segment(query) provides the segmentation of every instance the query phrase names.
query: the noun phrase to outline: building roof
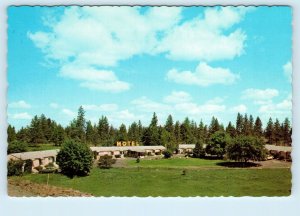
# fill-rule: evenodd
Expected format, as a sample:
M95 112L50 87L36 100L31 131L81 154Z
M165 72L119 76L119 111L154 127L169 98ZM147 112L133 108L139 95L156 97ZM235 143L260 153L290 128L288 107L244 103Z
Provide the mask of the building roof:
M52 157L56 156L59 150L60 149L56 149L54 150L36 151L29 152L15 153L8 155L8 159L15 159L17 158L23 160L31 159L32 160L40 158Z
M195 148L195 144L179 144L179 149L186 149Z
M122 146L116 147L118 146L114 146L112 147L91 147L91 150L94 151L98 152L107 151L126 151L130 150L132 151L143 152L147 150L165 150L165 147L163 146Z
M271 150L279 151L290 152L292 151L292 147L290 146L283 146L269 145L265 145L265 148L270 151Z

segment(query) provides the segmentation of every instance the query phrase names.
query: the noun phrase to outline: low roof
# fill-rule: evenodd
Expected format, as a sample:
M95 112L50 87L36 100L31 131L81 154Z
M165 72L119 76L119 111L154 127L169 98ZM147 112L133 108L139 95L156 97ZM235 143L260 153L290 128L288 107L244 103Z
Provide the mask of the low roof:
M49 157L53 157L56 156L59 150L60 149L56 149L54 150L36 151L29 152L15 153L8 155L8 159L15 159L17 158L23 160L32 159L30 160L36 159Z
M283 146L269 145L265 145L265 148L270 151L271 150L279 151L290 152L292 151L292 147L290 146Z
M98 152L107 151L126 151L130 150L133 151L142 152L148 150L165 150L165 147L163 146L122 146L116 147L118 146L114 146L112 147L91 147L91 150L94 151Z
M195 144L179 144L179 149L184 149L195 148Z

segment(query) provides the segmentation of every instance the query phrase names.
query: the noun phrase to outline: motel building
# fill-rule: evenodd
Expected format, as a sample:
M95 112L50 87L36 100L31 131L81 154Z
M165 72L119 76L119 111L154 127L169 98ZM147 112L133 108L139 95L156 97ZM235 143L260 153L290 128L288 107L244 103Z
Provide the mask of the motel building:
M163 157L163 151L167 149L163 146L140 146L138 142L128 141L126 142L117 142L117 146L107 147L90 147L93 153L95 160L99 160L101 156L108 155L115 159L120 159L128 157L134 158L157 157ZM56 163L56 157L59 149L54 150L48 150L42 151L26 152L9 154L7 157L8 161L11 160L20 160L24 161L24 167L25 165L25 161L30 160L32 161L32 171L37 173L37 168L40 167L44 168L46 166L51 163L55 166L58 167ZM290 158L292 147L285 146L265 145L265 146L269 153L277 153L285 158ZM181 155L192 154L195 144L180 144L178 149L177 154Z

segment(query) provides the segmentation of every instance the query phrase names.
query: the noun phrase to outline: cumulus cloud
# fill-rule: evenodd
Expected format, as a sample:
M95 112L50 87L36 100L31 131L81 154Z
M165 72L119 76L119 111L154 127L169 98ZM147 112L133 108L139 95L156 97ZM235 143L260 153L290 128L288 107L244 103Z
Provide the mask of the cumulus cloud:
M167 105L166 104L157 102L150 99L145 96L141 97L132 101L131 100L131 104L135 105L137 109L148 112L159 112L171 110L171 106Z
M71 110L64 108L63 110L62 108L62 113L68 116L69 117L75 117L76 115L76 113Z
M278 103L271 102L271 103L261 105L259 109L259 113L261 113L271 115L290 115L292 110L292 104L291 95L288 96L288 97Z
M216 67L215 68L208 65L207 63L201 62L196 68L194 72L190 71L179 71L176 69L171 69L167 74L167 79L171 81L173 81L177 83L191 85L208 86L214 84L223 84L228 85L234 83L239 77L239 75L237 74L232 73L229 69L226 68Z
M31 108L31 105L23 100L20 100L20 101L9 103L8 107L10 108L14 108L19 109L17 108L22 109L27 109Z
M199 16L191 20L183 20L180 7L152 7L143 12L137 7L74 7L65 8L62 15L57 19L44 20L49 31L28 32L27 35L44 54L47 60L52 60L60 66L60 74L65 77L80 81L80 86L88 89L112 92L126 91L130 88L130 84L119 79L115 71L107 70L108 67L116 67L120 61L124 61L137 55L148 54L152 55L161 54L176 60L192 60L207 61L231 59L244 53L244 45L247 35L240 29L234 29L234 25L242 20L247 9L243 7L218 7L205 9L203 18ZM225 69L218 69L219 74L216 83L232 83L237 77ZM214 83L204 71L204 78L198 78L198 84L205 86ZM207 66L206 70L213 70ZM173 75L177 74L173 71Z
M116 104L103 104L99 105L89 104L85 104L87 105L82 105L85 110L98 111L105 111L103 112L110 111L116 111L118 109L118 105Z
M232 59L237 56L240 56L244 51L244 45L246 38L246 34L240 29L230 29L230 31L225 34L224 32L242 20L247 9L244 7L223 7L219 8L209 8L204 11L204 17L197 17L192 20L184 22L169 31L166 37L162 39L162 43L159 45L158 50L166 52L169 58L176 60L197 60L208 61L228 59Z
M12 119L21 120L28 120L32 119L32 116L26 112L22 112L24 113L17 113L10 115Z
M249 88L251 89L247 89L242 92L242 99L245 99L252 100L257 104L266 104L271 102L273 98L279 95L279 94L278 90L274 89L257 89Z
M246 113L247 111L247 106L243 104L241 104L236 106L235 106L230 109L231 112L236 113Z
M292 82L292 66L291 61L289 61L283 66L283 70L286 77L288 78L289 82Z
M189 93L182 91L173 91L172 93L164 98L164 101L167 103L179 103L191 101L192 99L191 95Z
M55 109L59 108L59 105L56 103L51 103L49 104L51 108Z

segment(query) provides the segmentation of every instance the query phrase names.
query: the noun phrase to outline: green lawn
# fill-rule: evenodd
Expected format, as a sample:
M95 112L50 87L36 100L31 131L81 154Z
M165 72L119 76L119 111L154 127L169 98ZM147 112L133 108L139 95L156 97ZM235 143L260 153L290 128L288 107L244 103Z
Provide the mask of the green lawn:
M138 167L157 168L181 168L186 167L184 168L200 167L215 168L219 168L221 167L216 165L218 164L216 163L223 162L223 160L210 160L206 159L190 158L171 158L169 159L156 159L158 160L152 159L154 160L142 159L141 158L140 163L136 163L136 160L128 160L126 161L128 166L133 167Z
M50 174L49 184L62 187L71 188L97 196L162 196L166 197L183 196L277 196L286 196L290 195L291 183L291 174L290 169L283 168L281 169L200 169L187 169L186 175L182 175L182 169L152 168L141 167L137 168L134 167L130 168L114 168L107 170L102 170L98 168L93 169L88 177L76 177L72 179L66 177L60 174ZM45 184L47 180L47 174L32 174L21 177L12 177L30 180L37 183L41 183ZM141 164L148 163L145 159ZM169 163L161 160L160 163ZM213 161L206 161L208 163Z

